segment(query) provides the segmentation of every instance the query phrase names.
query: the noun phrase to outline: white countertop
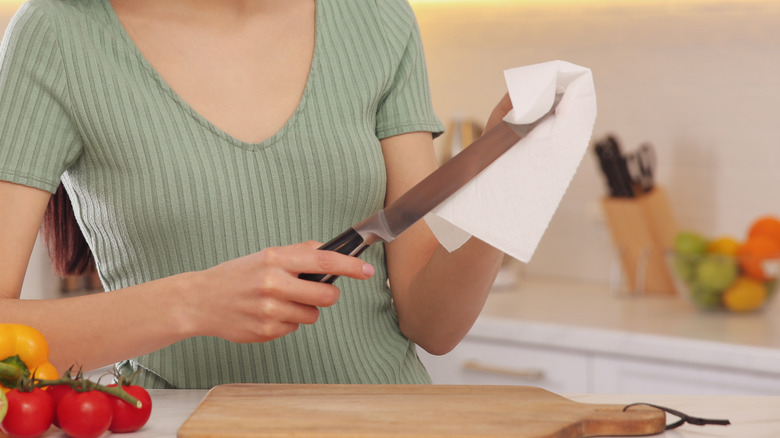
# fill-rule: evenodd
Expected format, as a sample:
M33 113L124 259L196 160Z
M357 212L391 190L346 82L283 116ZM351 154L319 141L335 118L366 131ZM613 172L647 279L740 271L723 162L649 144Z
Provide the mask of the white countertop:
M780 300L775 300L758 312L746 314L733 314L725 312L708 312L697 309L679 296L639 295L620 295L610 291L605 286L551 279L521 279L516 286L494 290L489 297L483 312L468 335L475 337L544 344L548 346L668 360L673 357L676 361L694 364L714 364L759 372L780 373Z
M619 395L601 394L566 394L572 400L583 403L629 404L636 402L650 403L674 409L692 416L713 419L728 419L732 424L728 426L698 426L687 424L655 436L674 438L696 437L701 438L709 437L750 438L775 438L780 436L780 397L760 396L709 396L687 395L641 395L623 394ZM677 417L667 415L667 424L677 421Z
M574 349L578 348L646 357L674 358L692 363L721 363L725 366L731 364L741 368L777 373L780 368L780 306L777 300L761 312L747 315L701 312L679 297L639 296L616 296L603 287L558 280L536 280L524 279L521 286L493 291L482 314L472 330L470 336L537 343ZM654 403L704 418L726 418L732 421L732 426L701 426L686 425L658 436L669 437L729 437L772 438L780 436L780 397L752 396L595 394L562 394L572 400L585 403L626 404L636 402ZM206 394L206 390L150 390L154 405L150 422L137 433L123 435L129 438L176 437L176 432ZM65 437L58 429L52 428L45 437ZM669 415L669 423L677 419Z
M728 419L733 423L729 426L704 426L684 425L677 429L656 436L673 438L702 437L777 438L780 434L780 397L706 396L674 395L647 395L567 394L568 399L584 403L628 404L635 402L646 402L668 407L691 415L707 418ZM178 429L194 410L206 394L206 390L151 390L153 405L152 415L147 425L136 433L121 435L128 438L174 438ZM60 430L53 427L45 437L66 437ZM668 416L668 423L676 421L676 417Z

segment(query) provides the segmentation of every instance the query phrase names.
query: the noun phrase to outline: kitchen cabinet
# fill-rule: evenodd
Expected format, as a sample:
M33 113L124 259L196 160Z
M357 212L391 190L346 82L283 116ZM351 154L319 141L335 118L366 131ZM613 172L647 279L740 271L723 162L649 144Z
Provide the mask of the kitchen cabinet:
M651 393L713 395L780 395L780 373L759 375L742 370L720 369L715 364L708 366L700 366L667 362L648 361L608 358L596 356L591 359L592 367L591 380L594 393Z
M605 393L626 394L637 393L744 395L780 395L780 323L780 310L774 302L760 313L742 315L700 312L678 297L618 296L598 286L556 281L527 281L520 287L491 293L483 312L463 342L447 355L434 357L422 351L420 355L436 384L487 384L536 386L558 393Z
M500 344L490 341L467 339L448 355L436 357L421 351L420 356L428 369L435 384L514 385L536 386L558 393L594 393L627 394L652 393L702 395L780 395L780 373L755 374L746 370L720 369L715 365L696 365L635 358L631 359L611 357L598 353L591 353L553 349L521 344Z
M436 384L516 385L537 386L557 393L566 392L590 392L588 385L589 377L589 361L585 355L559 350L467 339L462 342L455 350L446 356L434 357L426 354L422 357Z

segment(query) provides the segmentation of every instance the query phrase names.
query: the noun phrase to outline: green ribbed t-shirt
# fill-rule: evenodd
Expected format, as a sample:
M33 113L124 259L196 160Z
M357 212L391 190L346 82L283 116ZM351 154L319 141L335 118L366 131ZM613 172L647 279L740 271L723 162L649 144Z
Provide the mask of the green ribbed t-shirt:
M414 15L405 0L317 0L315 53L303 96L296 111L280 131L262 143L250 144L229 136L193 110L159 76L128 37L107 0L32 0L21 7L7 29L0 51L0 179L54 192L61 179L70 194L80 226L93 252L104 287L110 291L189 271L202 270L264 248L310 240L327 241L382 207L387 179L379 139L411 131L441 132L442 127L431 106L422 48ZM371 280L338 279L342 294L336 306L322 309L319 321L269 343L239 344L208 337L191 338L119 365L123 373L141 368L141 383L149 387L202 388L234 382L345 383L426 383L430 381L412 342L401 334L386 277L383 245L376 244L361 256L378 269Z

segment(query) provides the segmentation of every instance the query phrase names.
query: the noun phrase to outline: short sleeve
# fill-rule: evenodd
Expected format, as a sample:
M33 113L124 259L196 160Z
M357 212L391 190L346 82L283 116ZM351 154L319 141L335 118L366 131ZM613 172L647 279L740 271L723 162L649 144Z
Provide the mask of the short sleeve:
M60 177L70 164L76 160L81 152L81 138L70 109L64 64L54 29L46 14L33 3L28 2L22 5L9 24L0 47L0 179L49 191L53 193L59 184Z
M423 48L420 34L416 19L409 8L403 28L399 29L398 20L387 19L385 29L388 38L394 38L396 34L402 36L403 51L394 73L392 84L379 106L377 114L377 135L380 139L408 132L423 131L432 132L435 138L443 133L444 127L435 114L433 109ZM397 3L394 1L382 0L386 4Z

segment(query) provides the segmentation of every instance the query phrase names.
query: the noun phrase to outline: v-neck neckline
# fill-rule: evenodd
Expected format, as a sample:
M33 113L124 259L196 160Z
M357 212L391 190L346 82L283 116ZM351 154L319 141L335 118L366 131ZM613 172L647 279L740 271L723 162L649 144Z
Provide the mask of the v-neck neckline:
M104 5L112 23L116 28L121 38L131 49L139 61L165 94L167 95L195 120L231 144L242 149L253 151L263 149L274 145L292 129L303 112L312 89L317 61L319 56L321 40L322 8L319 3L324 0L315 0L314 46L307 78L302 95L294 112L283 125L280 129L269 137L259 142L248 142L237 138L216 125L197 111L174 90L144 55L130 36L117 14L110 0L104 0Z

